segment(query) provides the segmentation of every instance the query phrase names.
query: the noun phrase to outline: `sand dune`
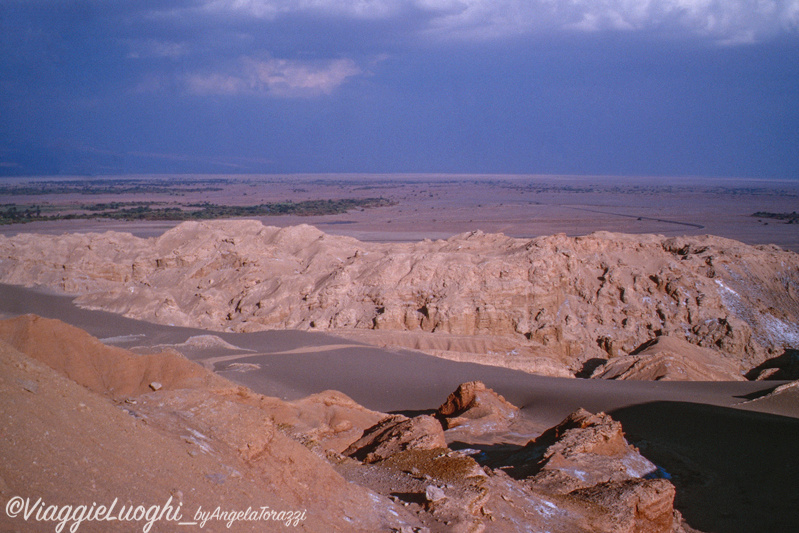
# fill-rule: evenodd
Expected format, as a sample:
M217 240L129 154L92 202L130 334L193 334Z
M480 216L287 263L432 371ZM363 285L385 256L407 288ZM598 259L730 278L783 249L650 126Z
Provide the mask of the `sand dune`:
M64 506L81 499L97 501L99 495L121 498L128 504L148 508L155 502L186 507L186 519L191 521L200 505L213 509L217 504L234 510L265 506L304 517L292 526L309 531L396 531L426 528L430 531L484 531L489 520L499 522L501 531L523 531L533 527L555 531L585 532L608 529L616 516L631 513L629 505L597 513L595 506L578 501L562 502L560 513L535 517L524 509L551 500L546 491L532 491L521 497L522 484L488 475L467 455L452 456L437 419L425 415L429 428L419 428L415 421L399 415L391 417L365 409L340 393L326 392L291 404L259 395L219 378L186 360L175 367L175 354L141 356L103 345L85 333L58 321L28 315L0 322L0 335L25 352L0 339L0 384L6 400L0 408L0 418L8 425L2 435L4 461L0 468L0 500L4 505L21 494ZM396 491L408 478L389 464L362 465L335 452L368 435L369 426L398 418L409 422L432 455L415 456L409 447L381 447L383 455L366 463L400 459L417 471L430 504L421 505L415 492L399 497L383 488ZM160 370L169 366L170 386L147 391L124 385L138 383L141 377L124 371L141 360ZM656 531L668 532L682 520L672 513L673 489L663 500L665 523L658 517ZM0 520L3 527L42 529L47 523L6 513ZM277 530L287 526L283 524L237 521L232 531ZM87 524L86 530L131 530L131 523ZM452 464L469 465L475 476L457 476ZM126 359L120 368L96 368L105 360L116 363ZM158 520L154 530L170 529L178 524ZM58 341L66 341L56 354L43 348ZM450 467L443 472L438 465L446 455ZM148 379L166 377L156 370ZM64 481L74 489L65 494ZM90 378L99 375L102 386ZM375 473L383 481L375 486Z
M103 356L120 357L122 350L101 347L69 326L25 316L11 324L16 342L31 353L23 353L0 340L0 386L5 401L0 402L0 418L5 426L0 438L3 460L0 469L0 500L4 507L14 497L42 498L48 505L91 505L92 501L109 506L115 498L125 507L173 504L185 521L192 521L198 509L212 510L218 507L235 512L264 507L297 515L296 528L307 531L382 531L422 525L400 505L386 499L376 506L373 492L345 481L328 463L278 429L268 409L259 405L259 397L186 361L179 374L189 378L145 395L135 388L119 386L131 378L113 371L102 374L118 386L96 392L111 393L120 401L123 388L129 395L120 404L61 375L69 371L78 378L92 374ZM2 513L0 525L4 530L53 531L57 524ZM57 357L38 350L38 337L66 340L77 334L96 350L87 351L69 341ZM140 531L146 520L131 521L87 522L78 526L88 531ZM232 531L283 530L291 527L283 521L235 521ZM153 525L153 531L179 531L187 528L163 519ZM284 424L297 419L286 405L281 418ZM213 520L205 528L225 530L225 521ZM60 365L60 359L70 359L70 365ZM174 356L166 354L160 356L171 362ZM69 520L64 531L74 524Z

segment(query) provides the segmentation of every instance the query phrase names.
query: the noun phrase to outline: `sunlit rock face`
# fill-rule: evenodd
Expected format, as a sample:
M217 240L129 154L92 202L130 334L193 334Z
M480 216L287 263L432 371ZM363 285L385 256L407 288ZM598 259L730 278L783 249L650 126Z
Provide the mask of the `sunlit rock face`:
M445 240L410 243L364 243L351 238L325 234L310 226L269 228L254 220L185 222L157 238L140 239L125 233L0 236L0 282L27 285L39 284L80 295L77 303L152 321L222 330L248 331L281 328L403 331L461 336L489 335L496 339L508 339L522 356L544 353L578 373L587 361L623 356L656 337L667 335L724 354L742 373L799 344L799 256L774 247L752 246L712 236L667 238L661 236L600 233L575 238L557 235L528 240L478 232L462 234Z

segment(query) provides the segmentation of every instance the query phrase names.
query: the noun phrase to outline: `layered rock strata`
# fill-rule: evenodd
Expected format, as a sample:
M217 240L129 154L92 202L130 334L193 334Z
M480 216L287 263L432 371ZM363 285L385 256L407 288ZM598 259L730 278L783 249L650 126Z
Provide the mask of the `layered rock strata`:
M142 239L123 233L48 235L20 235L0 238L0 282L44 286L79 295L78 304L157 322L234 331L286 328L319 329L365 329L444 333L457 337L486 335L510 339L515 352L531 356L545 353L578 372L587 361L625 355L657 336L668 335L717 351L744 371L799 345L799 256L772 246L752 246L713 236L668 238L660 236L598 233L576 238L559 235L529 239L510 238L500 234L465 233L446 240L383 244L327 235L310 226L266 227L256 220L185 222L156 238Z

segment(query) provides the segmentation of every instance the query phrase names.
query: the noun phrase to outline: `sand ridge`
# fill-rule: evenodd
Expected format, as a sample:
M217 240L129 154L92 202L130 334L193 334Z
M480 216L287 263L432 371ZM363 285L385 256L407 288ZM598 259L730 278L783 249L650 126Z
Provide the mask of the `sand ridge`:
M376 502L372 492L345 481L328 463L278 429L268 407L282 402L262 398L215 375L184 359L178 372L155 372L147 378L159 379L166 385L156 391L136 389L138 378L119 373L120 367L96 367L99 361L124 357L150 360L158 370L167 367L156 359L174 360L175 354L159 354L149 358L102 345L86 334L57 321L27 316L0 323L5 327L0 346L0 386L4 399L0 408L2 464L0 470L0 502L3 506L14 497L42 498L48 505L89 505L95 501L109 506L116 497L122 505L148 507L170 501L181 508L184 520L191 521L199 508L241 511L257 506L306 514L294 527L300 531L373 531L420 525L416 519L390 500ZM11 530L53 531L55 524L10 518L5 512L0 517L0 527ZM128 531L140 529L129 522L118 521L107 523L90 522L80 525L80 531ZM285 530L293 526L259 521L237 522L232 531ZM60 355L41 351L40 338L66 340L78 335L80 344L66 342ZM162 520L154 526L153 531L186 531L186 527ZM70 373L77 381L100 372L103 388L90 380L83 386L64 375ZM280 418L283 424L300 421L287 405ZM224 522L212 521L207 527L217 531L225 528ZM187 378L169 382L169 374Z

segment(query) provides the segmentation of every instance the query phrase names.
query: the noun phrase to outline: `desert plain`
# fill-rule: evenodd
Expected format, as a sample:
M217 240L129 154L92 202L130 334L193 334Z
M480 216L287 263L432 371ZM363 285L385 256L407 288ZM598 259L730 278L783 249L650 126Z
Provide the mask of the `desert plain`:
M2 204L58 216L0 226L0 348L3 356L0 455L0 529L51 532L57 523L8 516L13 497L42 497L48 504L78 506L118 499L130 506L180 502L186 522L195 522L197 508L297 510L297 520L206 522L204 530L263 531L789 531L799 522L795 444L799 438L799 226L790 222L799 202L799 183L792 181L642 177L391 175L296 175L288 176L159 176L6 178L1 182ZM370 199L382 201L337 212L170 220L154 210L198 211L204 205L245 206ZM140 531L146 521L78 524L85 531ZM201 526L160 520L155 531L187 531ZM148 207L104 218L91 213Z

